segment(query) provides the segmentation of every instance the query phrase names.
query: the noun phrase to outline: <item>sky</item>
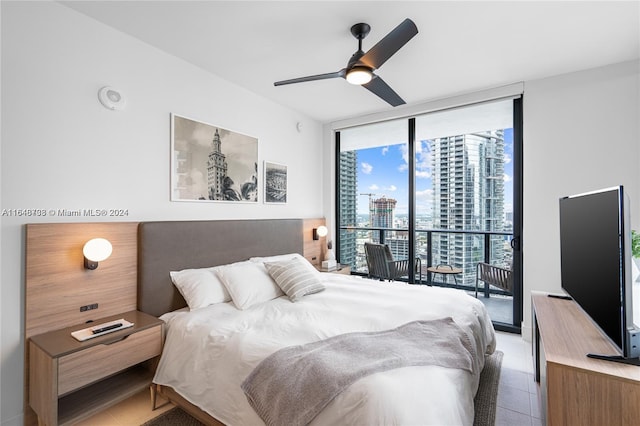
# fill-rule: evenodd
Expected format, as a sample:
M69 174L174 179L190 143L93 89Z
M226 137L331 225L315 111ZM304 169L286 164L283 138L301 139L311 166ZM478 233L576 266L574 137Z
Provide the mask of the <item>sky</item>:
M358 191L358 214L368 214L368 208L369 196L364 194L371 194L374 199L384 197L397 199L396 214L408 214L408 164L407 147L405 143L357 150L358 169L357 173ZM416 148L416 210L418 215L431 213L433 198L429 144L425 141L420 141ZM505 212L512 212L513 200L513 129L505 129L504 133L505 143Z

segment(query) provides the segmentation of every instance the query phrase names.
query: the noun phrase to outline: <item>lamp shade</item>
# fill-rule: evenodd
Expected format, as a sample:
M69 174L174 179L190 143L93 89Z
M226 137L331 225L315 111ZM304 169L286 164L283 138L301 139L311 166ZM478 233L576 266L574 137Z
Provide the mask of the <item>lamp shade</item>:
M371 70L365 67L361 66L355 66L348 71L345 78L350 83L356 85L362 85L367 83L371 81L373 76Z
M99 262L104 260L108 258L112 253L112 247L111 243L107 240L103 238L96 238L90 240L86 242L83 248L83 253L85 258L93 262Z
M328 228L325 226L323 225L318 227L316 232L319 237L323 237L327 236L328 232Z

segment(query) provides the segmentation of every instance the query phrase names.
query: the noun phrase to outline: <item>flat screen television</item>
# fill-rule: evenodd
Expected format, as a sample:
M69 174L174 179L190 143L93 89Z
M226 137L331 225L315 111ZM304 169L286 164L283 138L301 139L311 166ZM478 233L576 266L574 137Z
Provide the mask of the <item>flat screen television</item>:
M640 358L640 335L635 328L633 314L631 234L628 198L622 186L560 198L561 285L563 289L584 311L620 350L622 358ZM621 355L616 355L613 360L618 360Z

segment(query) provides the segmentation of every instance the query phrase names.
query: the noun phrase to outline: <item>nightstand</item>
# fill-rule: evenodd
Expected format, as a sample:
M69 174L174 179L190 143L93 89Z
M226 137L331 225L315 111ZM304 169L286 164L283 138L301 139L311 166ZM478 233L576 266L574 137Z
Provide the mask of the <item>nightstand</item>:
M163 321L137 310L96 320L92 323L86 323L34 336L29 340L29 403L38 416L38 423L49 425L68 424L90 416L149 387L151 383L163 344ZM71 336L71 332L122 318L133 323L132 327L110 333L81 342Z

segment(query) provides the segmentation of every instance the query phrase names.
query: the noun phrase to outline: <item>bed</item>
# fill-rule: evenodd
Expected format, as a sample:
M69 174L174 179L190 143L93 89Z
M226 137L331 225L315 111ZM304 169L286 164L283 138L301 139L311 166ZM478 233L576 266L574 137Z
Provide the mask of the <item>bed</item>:
M406 365L361 376L328 401L311 419L299 424L473 424L473 403L485 357L495 350L495 334L488 314L481 302L457 290L392 282L381 282L359 277L318 272L302 255L306 235L302 219L253 221L147 222L139 226L139 309L160 317L166 322L166 343L154 380L160 393L205 422L241 425L278 424L278 420L264 416L245 392L250 376L270 358L288 350L363 334L386 333L415 323L430 324L449 318L470 345L470 369L438 365ZM282 287L277 271L298 270L311 284L294 288ZM217 290L202 293L202 279L214 282ZM222 247L214 241L226 241ZM300 282L299 276L289 282Z

